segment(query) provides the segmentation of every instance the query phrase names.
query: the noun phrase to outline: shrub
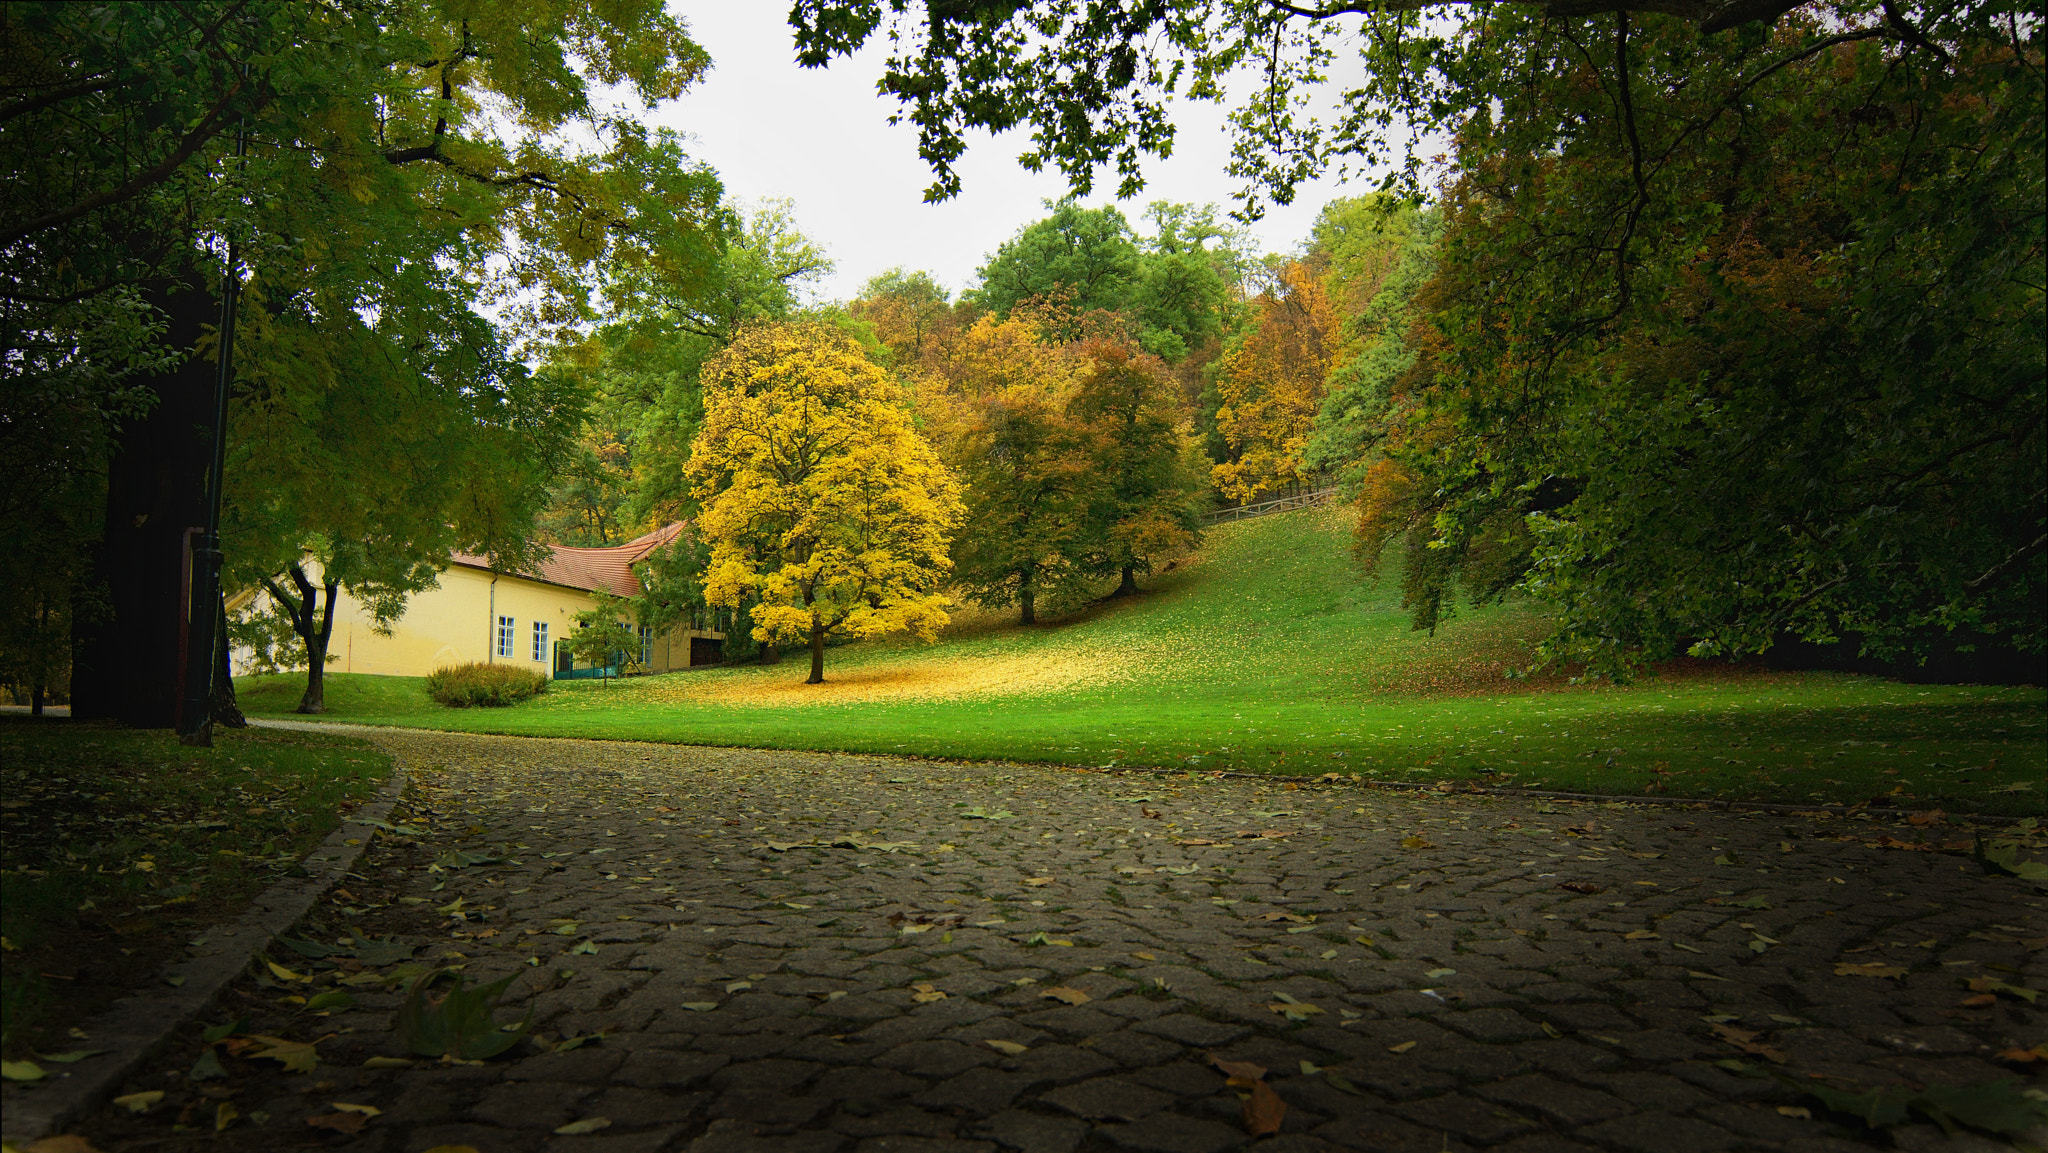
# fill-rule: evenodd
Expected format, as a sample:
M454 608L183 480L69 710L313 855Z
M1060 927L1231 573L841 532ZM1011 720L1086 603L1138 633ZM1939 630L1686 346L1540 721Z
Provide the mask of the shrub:
M428 692L434 700L449 707L494 706L510 706L546 691L549 679L545 673L532 672L515 666L473 663L435 670L427 679Z

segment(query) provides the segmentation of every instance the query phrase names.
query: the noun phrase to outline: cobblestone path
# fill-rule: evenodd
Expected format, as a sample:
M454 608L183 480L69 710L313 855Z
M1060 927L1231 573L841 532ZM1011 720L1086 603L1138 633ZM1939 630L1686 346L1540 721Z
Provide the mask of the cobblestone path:
M1335 784L1141 777L1011 765L957 765L854 756L389 732L374 735L409 769L416 843L381 838L314 931L330 941L348 924L399 939L479 980L519 973L505 1004L537 1018L530 1041L483 1065L362 1066L408 1055L391 1029L400 994L359 981L354 1009L288 1026L317 1045L322 1065L309 1075L235 1059L227 1087L193 1086L160 1072L130 1089L167 1089L166 1107L144 1117L109 1108L87 1131L104 1149L153 1147L174 1113L205 1133L201 1147L626 1151L718 1153L980 1153L1125 1149L1209 1153L1248 1145L1247 1092L1271 1120L1266 1090L1228 1084L1216 1061L1254 1064L1286 1110L1259 1150L1798 1150L2006 1148L1914 1118L1885 1134L1828 1112L1800 1086L1972 1085L2027 1076L1997 1052L2048 1041L2041 1004L1969 989L1971 978L2048 989L2044 895L1957 855L1870 846L1925 834L1879 821L1395 793ZM352 1136L305 1126L338 1100L382 1110ZM288 1030L275 1005L291 986L244 991L255 1033ZM448 850L502 847L517 863L429 869ZM213 1098L232 1100L240 1119L216 1134Z

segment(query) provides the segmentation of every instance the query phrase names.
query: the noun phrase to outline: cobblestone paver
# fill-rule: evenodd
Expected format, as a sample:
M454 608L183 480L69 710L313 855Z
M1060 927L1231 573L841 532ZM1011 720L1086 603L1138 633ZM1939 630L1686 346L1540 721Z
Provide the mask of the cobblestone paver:
M424 1150L752 1153L1064 1153L1080 1149L1210 1153L1248 1144L1243 1102L1215 1061L1255 1063L1288 1107L1264 1150L1672 1151L2004 1148L1915 1121L1878 1134L1826 1112L1797 1086L1972 1085L2027 1076L1996 1054L2048 1040L2042 1005L1968 989L1972 977L2048 989L2043 894L1957 855L1870 846L1925 835L1884 822L1394 793L1334 784L1167 778L851 756L391 732L377 736L412 772L416 843L381 838L317 929L394 935L478 980L518 973L502 1016L533 1010L533 1039L484 1065L363 1066L407 1055L391 1029L400 994L360 983L354 1009L291 1026L318 1045L322 1066L303 1076L240 1059L226 1083L190 1085L170 1069L130 1088L168 1093L151 1115L108 1109L88 1131L103 1148L154 1146L174 1117L219 1146ZM338 1100L382 1110L354 1135L306 1126ZM447 850L502 847L517 863L429 869ZM290 983L243 993L248 1012L274 1014ZM236 1106L231 1127L216 1134L217 1097Z

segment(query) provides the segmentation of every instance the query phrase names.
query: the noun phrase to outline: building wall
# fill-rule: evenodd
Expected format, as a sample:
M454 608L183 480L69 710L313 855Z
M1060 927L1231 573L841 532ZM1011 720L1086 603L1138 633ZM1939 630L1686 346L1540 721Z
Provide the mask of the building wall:
M574 614L596 608L595 597L587 592L503 574L496 575L463 566L452 566L441 573L438 587L414 595L387 637L376 633L373 616L344 590L338 598L331 642L329 671L422 677L441 667L471 663L509 664L551 674L554 645L575 631ZM689 667L690 636L723 637L721 633L679 629L668 636L655 638L650 673ZM495 653L496 617L514 618L512 656ZM548 624L548 644L539 661L533 658L533 627L536 620Z

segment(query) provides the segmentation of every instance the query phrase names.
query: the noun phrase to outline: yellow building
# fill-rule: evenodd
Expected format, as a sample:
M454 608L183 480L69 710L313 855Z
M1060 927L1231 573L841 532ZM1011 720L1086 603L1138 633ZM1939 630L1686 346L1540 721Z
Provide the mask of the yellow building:
M566 640L575 627L574 614L597 607L593 591L600 588L622 597L642 592L632 567L655 549L669 543L684 526L677 522L614 548L555 547L551 557L530 574L493 572L486 558L457 553L440 576L438 587L413 595L387 636L378 634L373 616L344 590L337 596L328 670L336 672L424 676L439 668L470 663L509 663L562 677L591 676L601 671L571 660ZM663 672L722 660L723 632L701 627L714 621L697 620L662 637L642 627L638 664L648 672Z

